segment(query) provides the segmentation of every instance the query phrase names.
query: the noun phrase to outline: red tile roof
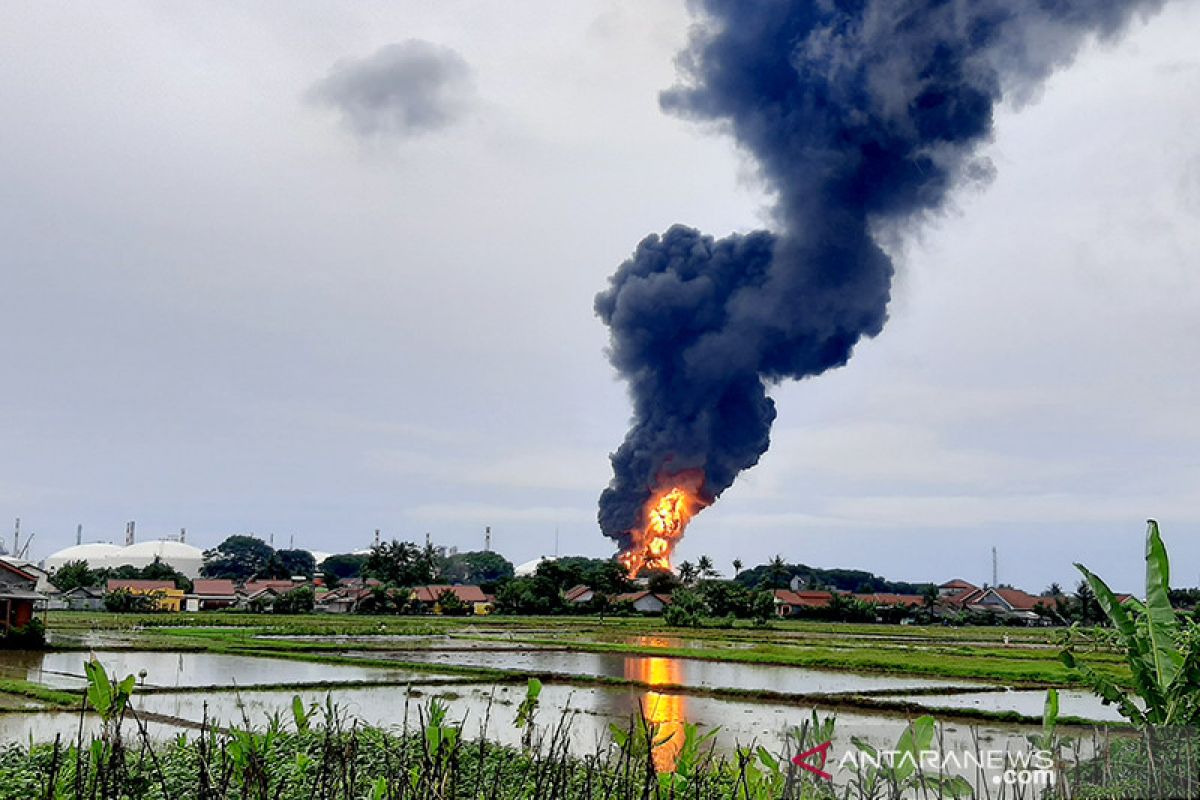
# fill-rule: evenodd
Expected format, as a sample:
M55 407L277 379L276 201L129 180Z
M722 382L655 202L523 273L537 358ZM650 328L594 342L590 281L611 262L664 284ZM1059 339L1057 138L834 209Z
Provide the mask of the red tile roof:
M644 597L652 595L667 606L671 603L672 598L668 595L652 592L648 590L643 590L634 592L620 594L613 598L613 603L630 602L636 602Z
M882 606L902 606L915 607L923 605L924 599L921 595L888 593L872 593L870 594L855 594L854 597L862 601Z
M255 580L247 582L243 588L243 592L248 595L253 595L265 589L272 589L280 593L288 591L295 587L294 581L277 579L278 580Z
M413 588L413 596L417 601L427 603L434 603L445 590L451 590L463 603L482 603L487 602L487 598L478 586L470 585L429 585Z
M1006 601L1016 611L1030 611L1039 603L1048 607L1055 602L1050 598L1045 598L1031 595L1021 590L1001 588L997 588L994 592Z
M832 602L833 596L831 592L810 590L802 591L794 591L783 589L778 589L773 592L776 600L786 605L804 607L826 607Z
M236 595L236 589L232 580L222 579L198 579L193 582L193 594L199 596L232 597Z
M580 584L566 592L565 597L566 601L571 602L575 602L582 597L593 591L590 587Z
M937 588L942 589L957 589L976 590L978 587L964 580L956 578L942 584Z

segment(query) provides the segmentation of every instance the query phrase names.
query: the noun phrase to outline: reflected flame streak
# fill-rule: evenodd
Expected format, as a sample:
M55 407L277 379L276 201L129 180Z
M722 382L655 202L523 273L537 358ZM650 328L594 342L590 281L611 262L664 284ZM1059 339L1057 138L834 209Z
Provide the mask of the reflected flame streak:
M640 706L647 722L658 728L654 740L661 743L652 751L652 759L657 772L674 772L678 756L683 745L684 731L683 726L686 719L686 697L680 694L647 691L640 699ZM643 682L652 686L678 686L682 684L682 668L678 659L654 657L631 657L625 659L625 672L626 678Z

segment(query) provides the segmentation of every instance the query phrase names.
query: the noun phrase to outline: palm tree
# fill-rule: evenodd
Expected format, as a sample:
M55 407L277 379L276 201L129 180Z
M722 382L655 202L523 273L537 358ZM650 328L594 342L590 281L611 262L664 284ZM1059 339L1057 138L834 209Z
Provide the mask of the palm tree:
M790 574L786 564L778 553L769 563L768 574L768 579L770 584L770 588L786 588L790 577Z
M685 586L690 586L694 581L698 572L697 567L688 561L684 561L679 564L678 572L679 578Z
M698 560L697 565L697 573L699 578L704 579L715 577L717 573L712 560L708 555L701 555Z
M743 563L740 559L736 558L732 561L732 565L734 570L734 577L736 578L740 573L742 569Z

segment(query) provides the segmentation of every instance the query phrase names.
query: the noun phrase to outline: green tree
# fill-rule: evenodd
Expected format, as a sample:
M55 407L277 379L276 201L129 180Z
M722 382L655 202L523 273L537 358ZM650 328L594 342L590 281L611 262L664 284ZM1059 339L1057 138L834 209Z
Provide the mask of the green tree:
M734 570L734 576L735 578L742 572L743 563L740 559L736 558L732 561L732 565Z
M192 591L192 583L186 576L179 572L156 556L152 563L141 569L137 575L130 577L153 580L171 581L177 588L187 592Z
M709 610L698 593L688 589L678 589L672 595L671 602L665 609L663 619L666 624L673 627L700 627Z
M502 585L497 592L497 610L503 613L520 614L554 614L563 611L564 603L559 586L550 578L544 575L538 574L533 576L515 578Z
M445 588L439 594L437 598L437 605L441 613L448 616L463 616L467 614L473 609L464 601L450 588Z
M271 612L278 614L298 614L311 612L315 604L315 592L310 586L300 586L281 595L272 603Z
M698 559L696 566L698 579L705 580L713 578L718 574L710 557L706 555L701 555Z
M1097 599L1092 587L1087 580L1081 580L1077 586L1074 595L1071 612L1074 619L1081 624L1094 624L1105 620L1104 612Z
M119 589L106 593L104 597L104 604L107 611L117 613L142 613L155 610L156 600L150 595L133 593L127 589Z
M266 563L254 576L255 579L262 580L283 580L291 578L291 573L282 560L277 552L272 554Z
M100 575L95 571L91 570L86 560L75 560L66 562L50 577L50 582L62 592L81 587L88 588L98 585L100 581Z
M390 542L383 542L373 547L362 569L362 576L376 579L387 585L398 587L410 587L430 584L435 578L435 555L432 548L421 548L410 542L401 542L394 539Z
M613 595L625 593L632 590L633 584L629 579L626 569L614 559L596 560L585 569L581 581L598 593L606 595Z
M237 581L244 581L258 574L264 569L274 553L274 549L270 545L255 537L243 535L234 535L227 538L215 548L205 552L201 575L210 578L225 578Z
M287 573L286 577L299 576L311 578L316 570L315 560L310 552L302 549L283 549L276 551L276 555Z
M695 581L699 573L697 566L686 560L679 564L678 571L678 575L680 580L684 586L691 586Z
M791 576L790 571L780 555L777 554L768 564L767 577L767 584L765 588L776 589L788 588Z
M490 591L503 582L512 578L514 574L514 568L511 562L497 553L489 551L473 551L456 554L447 558L441 566L441 577L449 583L459 584L478 585L486 591Z
M720 617L731 615L738 618L747 618L751 616L751 602L752 592L739 584L732 581L719 581L713 580L701 583L697 590L713 616Z
M751 604L751 616L757 625L763 625L775 615L774 595L771 591L759 590L753 593Z
M327 557L319 566L321 571L327 579L331 574L342 580L360 577L361 573L367 562L367 556L356 554L338 554Z
M664 570L650 572L647 579L647 588L652 592L660 594L670 594L676 589L682 585L680 579L670 571Z

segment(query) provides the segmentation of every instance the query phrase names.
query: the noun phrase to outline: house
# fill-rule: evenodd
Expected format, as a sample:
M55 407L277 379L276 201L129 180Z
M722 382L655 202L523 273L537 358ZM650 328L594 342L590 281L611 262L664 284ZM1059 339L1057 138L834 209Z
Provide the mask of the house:
M492 605L480 587L472 585L430 585L417 587L412 590L412 599L425 611L437 614L442 613L438 600L442 593L449 590L472 611L473 615L485 615L491 613Z
M657 614L662 613L666 606L671 603L671 596L646 590L636 592L621 594L612 599L614 604L631 603L636 611L649 614Z
M236 599L235 605L239 608L247 608L253 605L272 604L274 600L301 585L290 579L249 580L235 591Z
M173 612L181 612L185 591L178 589L172 581L164 580L136 579L109 579L106 588L106 593L112 593L118 591L126 591L134 595L147 596L153 599L155 610Z
M972 612L981 613L991 612L1008 619L1024 622L1028 624L1044 622L1045 618L1035 610L1039 606L1049 608L1056 602L1051 598L1034 596L1016 588L980 588L951 597L952 605Z
M72 611L104 611L104 591L98 587L76 587L60 594L57 600L59 608Z
M777 589L773 591L776 616L782 617L791 617L800 614L804 609L821 608L829 606L833 599L833 593L826 591L815 590L795 591L788 589Z
M317 597L314 609L319 612L336 613L351 613L357 610L359 602L365 597L370 596L370 590L365 588L349 586L328 590Z
M585 585L581 584L575 586L566 592L563 599L569 604L574 605L583 605L591 602L596 597L596 591Z
M198 579L193 582L193 591L185 597L185 609L189 612L230 608L236 605L238 600L236 588L232 580L225 579Z
M256 595L265 589L269 589L273 590L278 594L283 594L295 588L298 584L289 579L277 579L265 580L248 580L237 593L242 596L248 598Z
M959 598L965 595L979 591L979 587L964 580L956 578L940 585L938 588L939 597L945 599L950 599Z
M45 569L27 560L17 558L13 556L0 556L0 560L5 562L36 578L36 583L33 590L40 594L49 595L58 593L58 589L50 582L50 573Z
M866 593L852 595L858 600L881 607L904 608L919 608L925 603L922 595L890 593Z
M44 601L45 597L34 590L39 578L6 561L0 560L0 635L6 635L15 628L24 628L34 617L35 606Z

